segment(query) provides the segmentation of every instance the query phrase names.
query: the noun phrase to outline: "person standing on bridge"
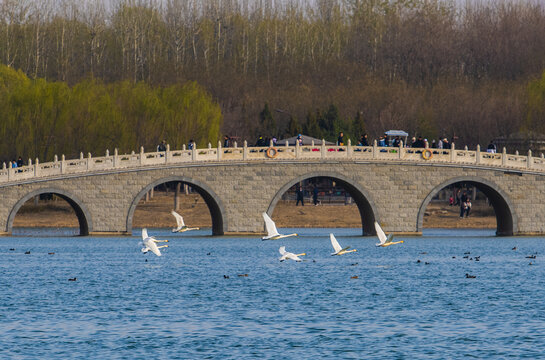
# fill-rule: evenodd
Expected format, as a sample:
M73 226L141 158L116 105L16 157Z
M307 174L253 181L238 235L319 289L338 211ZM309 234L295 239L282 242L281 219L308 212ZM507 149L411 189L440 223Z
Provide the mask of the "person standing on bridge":
M157 152L162 152L166 151L166 140L162 140L162 141L157 147Z

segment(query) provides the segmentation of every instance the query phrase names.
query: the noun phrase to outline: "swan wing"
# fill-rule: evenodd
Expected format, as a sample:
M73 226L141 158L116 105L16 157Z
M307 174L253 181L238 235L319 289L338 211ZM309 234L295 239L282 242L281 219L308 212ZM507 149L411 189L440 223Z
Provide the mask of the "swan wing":
M337 253L338 252L342 250L342 249L338 242L332 233L330 233L330 240L335 252Z
M273 220L269 217L267 213L263 212L265 213L262 214L265 222L265 225L268 237L272 236L279 235L275 224Z
M182 216L176 212L175 211L171 211L171 214L175 217L177 224L178 228L185 226L185 224Z
M387 237L385 244L386 242L387 244L392 242L394 238L394 234L390 233Z
M384 232L378 223L375 221L374 223L378 239L379 239L380 243L380 244L384 244L386 242L387 238Z
M279 249L279 253L283 256L287 254L286 253L285 246L281 246Z
M161 257L161 253L155 242L153 240L149 240L144 242L145 246L156 255Z
M142 230L142 239L144 240L149 237L147 231L146 227L145 229L144 227Z

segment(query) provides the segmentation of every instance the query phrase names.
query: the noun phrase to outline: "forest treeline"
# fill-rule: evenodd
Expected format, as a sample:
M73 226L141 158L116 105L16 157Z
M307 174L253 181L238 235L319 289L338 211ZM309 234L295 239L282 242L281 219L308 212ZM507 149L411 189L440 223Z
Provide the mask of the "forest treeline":
M469 1L461 5L455 0L285 0L122 0L114 1L92 0L3 0L0 4L0 61L11 68L20 69L31 78L64 83L71 87L93 79L102 84L145 84L153 88L195 81L204 87L220 105L224 119L221 132L250 140L258 135L282 137L335 113L334 130L341 129L353 137L363 128L374 137L389 129L400 129L430 138L457 136L462 144L486 143L492 138L523 130L545 131L545 118L540 108L539 82L545 67L545 8L536 1ZM273 121L263 121L262 115L266 103ZM333 130L322 130L323 135L331 139ZM86 146L74 144L76 152Z
M206 91L194 82L166 87L152 87L143 82L121 81L105 84L96 80L84 80L70 87L65 82L49 82L43 79L30 79L22 72L0 65L0 161L7 162L23 157L25 163L30 158L51 161L55 155L65 154L69 158L78 158L81 150L86 157L89 151L93 156L104 156L106 149L113 153L115 147L122 153L138 152L141 145L147 145L146 151L155 151L159 139L167 138L173 149L179 149L190 140L203 144L217 141L222 119L220 108Z

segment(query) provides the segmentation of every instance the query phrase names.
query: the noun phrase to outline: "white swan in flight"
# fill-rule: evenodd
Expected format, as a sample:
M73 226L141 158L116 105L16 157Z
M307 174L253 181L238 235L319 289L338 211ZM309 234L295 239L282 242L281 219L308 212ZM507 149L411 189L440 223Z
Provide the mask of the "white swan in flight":
M306 255L306 253L296 254L289 252L285 251L285 246L281 246L279 249L280 254L282 255L279 259L281 262L285 260L289 260L290 259L298 262L303 261L298 257Z
M350 246L343 248L342 248L332 233L330 233L330 240L335 252L331 254L332 256L337 255L341 255L352 252L356 252L357 251L356 249L348 250L350 247Z
M374 223L378 239L379 239L380 243L376 244L377 247L385 247L396 244L402 243L405 241L401 241L393 242L394 235L392 233L387 236L386 236L384 232L378 223L375 221Z
M149 237L146 228L142 228L142 243L144 247L140 250L144 253L146 253L149 251L153 252L156 256L161 256L161 253L159 249L162 248L168 247L168 245L159 246L158 247L156 243L163 242L168 242L168 240L158 240L154 238L156 237Z
M181 215L174 211L171 212L171 213L175 218L177 223L177 227L176 229L172 229L172 232L183 232L193 230L199 230L199 228L197 227L191 228L185 225L183 218Z
M293 236L297 236L299 235L295 233L284 235L278 233L276 226L273 220L264 212L265 213L262 213L265 223L266 230L267 232L267 236L263 237L262 236L262 240L274 240Z

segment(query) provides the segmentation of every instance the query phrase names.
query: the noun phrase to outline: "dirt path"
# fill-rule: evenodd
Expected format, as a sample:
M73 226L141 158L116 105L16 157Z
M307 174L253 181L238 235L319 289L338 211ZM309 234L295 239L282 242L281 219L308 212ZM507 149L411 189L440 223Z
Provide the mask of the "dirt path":
M275 209L272 217L280 227L360 227L362 222L356 204L347 205L295 206L293 202L279 202ZM496 228L496 221L493 209L482 203L475 203L469 218L459 219L459 207L450 207L443 202L434 202L428 206L424 219L424 228ZM65 201L54 201L42 202L36 207L31 200L21 208L14 221L14 227L77 227L78 223L75 213ZM142 200L134 212L133 227L174 227L175 223L174 219L170 213L173 207L173 193L166 194L157 191L154 198L147 202ZM182 203L180 211L188 225L201 227L211 227L211 218L207 207L200 195L186 195L181 197Z

